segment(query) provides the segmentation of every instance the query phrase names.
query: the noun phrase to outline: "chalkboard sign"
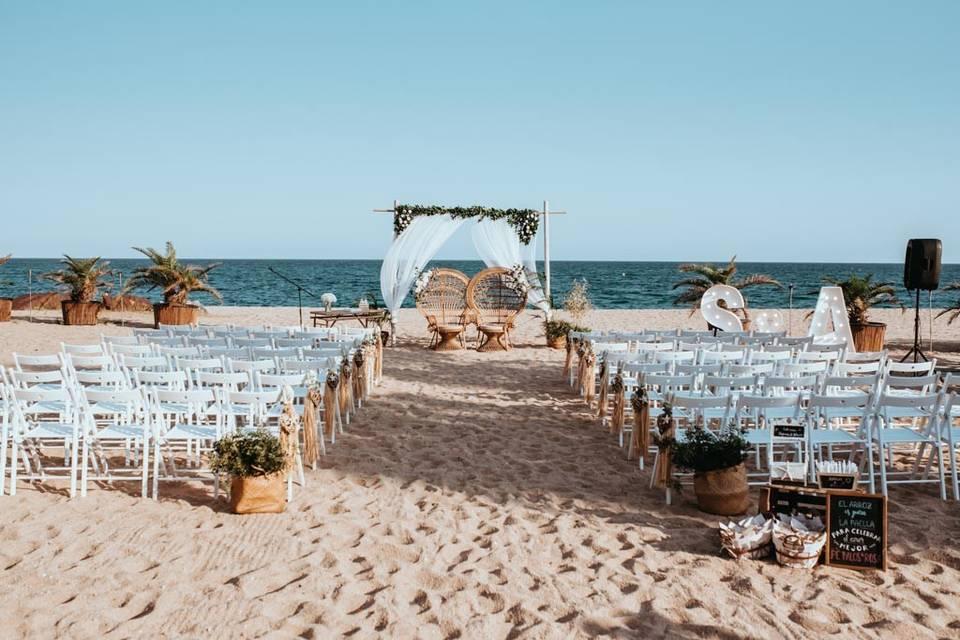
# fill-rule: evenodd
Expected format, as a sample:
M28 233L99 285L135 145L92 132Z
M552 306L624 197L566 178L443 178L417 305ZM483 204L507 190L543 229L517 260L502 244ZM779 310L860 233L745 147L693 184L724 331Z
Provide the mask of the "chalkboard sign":
M788 516L796 514L826 516L826 498L825 494L814 489L779 486L771 485L768 489L768 508L774 515L783 514Z
M832 491L827 494L827 521L826 564L834 566L856 569L875 569L886 570L887 505L885 496L858 492Z
M852 490L856 489L857 483L857 476L853 474L838 474L818 473L818 483L821 489L830 490Z
M801 423L800 424L792 423L773 423L773 438L785 438L799 440L805 439L806 431L806 425Z

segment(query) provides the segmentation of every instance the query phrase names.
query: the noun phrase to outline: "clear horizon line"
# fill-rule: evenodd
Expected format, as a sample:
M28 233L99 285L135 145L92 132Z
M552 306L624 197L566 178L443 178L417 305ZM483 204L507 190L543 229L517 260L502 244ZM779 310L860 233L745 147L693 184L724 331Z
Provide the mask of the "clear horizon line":
M277 261L300 262L335 262L352 261L375 262L382 261L383 257L373 258L301 258L279 257L226 257L199 256L195 257L180 257L184 261ZM600 259L589 258L579 259L552 259L550 264L561 263L620 263L643 264L675 264L696 263L727 264L729 260L694 259L672 260L637 260L604 258ZM791 264L804 265L815 264L890 265L904 264L902 261L852 261L848 260L834 261L812 260L807 261L795 260L737 260L738 264ZM58 261L62 259L63 253L59 256L11 256L11 262L26 260L37 260ZM479 257L465 257L433 259L429 262L457 261L462 262L483 262ZM147 258L132 256L128 257L100 256L102 260L138 260L147 262ZM942 266L960 266L960 262L956 263L943 261ZM543 258L537 258L536 262L543 262Z

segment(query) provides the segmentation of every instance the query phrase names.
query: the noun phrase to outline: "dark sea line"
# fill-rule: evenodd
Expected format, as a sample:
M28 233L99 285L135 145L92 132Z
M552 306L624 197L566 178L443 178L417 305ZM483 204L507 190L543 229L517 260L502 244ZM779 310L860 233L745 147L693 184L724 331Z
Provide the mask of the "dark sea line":
M355 304L361 295L374 293L380 300L380 260L223 260L221 267L211 273L211 283L222 292L226 306L297 306L297 290L273 274L271 268L300 282L306 289L318 295L332 290L341 305ZM553 261L552 266L552 286L554 299L561 302L574 279L586 279L592 304L599 309L639 309L670 308L675 294L670 287L682 276L677 271L678 262ZM739 265L740 275L759 273L771 276L782 282L785 288L759 287L745 290L749 305L754 308L787 308L789 301L789 284L794 285L793 307L812 307L823 278L872 273L876 280L894 282L904 303L911 301L902 286L903 264L805 263L743 263ZM31 270L33 292L54 290L53 284L39 279L38 275L58 268L58 259L15 258L0 268L0 296L11 297L28 293ZM473 260L443 260L429 265L453 267L471 275L483 268L483 263ZM111 263L126 279L135 268L146 263L136 259L113 259ZM941 287L960 280L960 264L943 265ZM935 292L933 306L941 306L956 299L960 294ZM303 306L317 306L320 302L305 293ZM190 259L191 263L222 262L216 259ZM925 291L921 297L924 307L929 302ZM403 306L414 306L409 295ZM209 300L199 295L198 300L206 304Z

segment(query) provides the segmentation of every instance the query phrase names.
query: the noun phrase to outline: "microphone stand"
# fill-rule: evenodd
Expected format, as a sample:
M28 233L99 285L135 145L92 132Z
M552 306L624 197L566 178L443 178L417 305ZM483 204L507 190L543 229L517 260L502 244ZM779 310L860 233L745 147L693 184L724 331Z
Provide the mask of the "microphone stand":
M289 283L297 289L298 297L299 318L301 327L303 327L302 306L302 293L306 293L316 299L321 298L304 287L297 281L278 272L270 266L268 270L276 276Z

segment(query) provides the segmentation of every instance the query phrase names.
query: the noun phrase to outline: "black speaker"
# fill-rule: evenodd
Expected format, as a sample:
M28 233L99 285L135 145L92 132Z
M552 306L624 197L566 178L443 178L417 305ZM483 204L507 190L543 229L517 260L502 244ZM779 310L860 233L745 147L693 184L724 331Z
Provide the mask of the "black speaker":
M904 268L904 287L909 290L936 290L939 285L941 266L942 242L938 239L910 239L907 244Z

